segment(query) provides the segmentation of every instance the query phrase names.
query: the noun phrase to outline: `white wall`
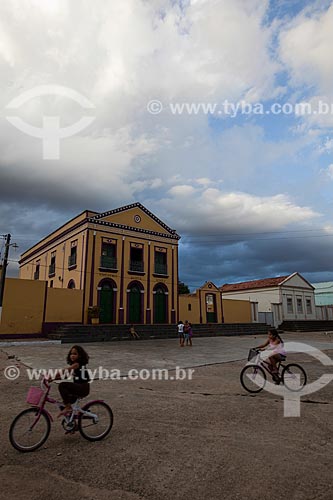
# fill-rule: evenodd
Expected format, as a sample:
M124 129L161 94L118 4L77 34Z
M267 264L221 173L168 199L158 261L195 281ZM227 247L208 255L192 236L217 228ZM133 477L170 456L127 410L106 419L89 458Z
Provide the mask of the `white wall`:
M314 292L309 286L305 289L291 287L283 285L281 288L282 294L282 298L283 318L286 320L316 320L316 313L314 296ZM288 298L290 298L292 306L292 311L288 311ZM307 298L310 302L311 313L307 308ZM300 302L301 309L299 309L298 302L298 298Z
M333 306L316 306L316 318L317 320L332 321L333 319Z
M235 292L236 291L227 292L223 293L223 298L241 300L249 300L252 302L258 302L258 312L272 312L272 303L280 303L280 296L279 289L275 287L276 288L264 288L260 289L239 291Z
M296 275L279 288L264 288L252 290L235 291L222 293L224 298L240 300L248 300L258 303L258 312L274 312L274 325L277 326L284 320L316 320L316 312L314 295L314 291L300 276ZM288 312L287 300L290 296L292 307L292 312ZM310 299L311 308L311 312L307 311L306 299ZM297 299L301 300L300 301L302 311L298 309L298 304ZM277 305L281 303L281 307ZM275 316L280 316L279 318Z

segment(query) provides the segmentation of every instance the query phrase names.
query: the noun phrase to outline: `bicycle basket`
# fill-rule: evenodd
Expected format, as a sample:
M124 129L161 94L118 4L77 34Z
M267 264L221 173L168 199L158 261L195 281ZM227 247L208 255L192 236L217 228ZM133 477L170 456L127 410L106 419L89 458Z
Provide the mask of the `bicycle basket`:
M28 392L27 395L26 402L33 405L38 406L41 399L44 393L42 389L37 387L30 387Z
M248 357L248 361L252 360L253 358L257 356L258 352L258 350L254 348L251 348L249 351Z

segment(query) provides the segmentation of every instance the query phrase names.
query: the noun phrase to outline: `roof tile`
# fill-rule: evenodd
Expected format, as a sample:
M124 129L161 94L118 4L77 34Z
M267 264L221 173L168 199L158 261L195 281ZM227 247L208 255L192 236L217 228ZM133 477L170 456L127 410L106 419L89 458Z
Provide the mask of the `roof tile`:
M224 284L221 288L223 292L236 291L252 289L264 288L277 286L283 282L283 281L289 277L289 275L285 275L287 276L282 276L270 278L263 279L231 284Z

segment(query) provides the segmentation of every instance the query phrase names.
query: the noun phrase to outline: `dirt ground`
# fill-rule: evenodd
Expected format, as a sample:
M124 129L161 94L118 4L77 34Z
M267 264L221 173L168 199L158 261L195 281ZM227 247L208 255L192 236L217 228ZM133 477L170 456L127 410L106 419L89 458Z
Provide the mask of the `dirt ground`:
M111 434L103 441L91 443L83 439L79 434L65 435L58 420L53 423L49 439L41 449L32 453L21 453L12 448L8 439L8 430L13 417L26 406L25 398L30 382L8 381L3 375L4 368L13 362L2 348L0 352L1 421L0 498L8 500L39 499L59 500L65 498L88 500L181 500L253 499L332 500L332 477L333 454L332 437L333 425L332 382L318 392L302 398L300 418L283 417L283 401L279 397L264 391L257 395L247 394L240 385L239 375L245 361L238 361L196 368L191 381L96 381L92 384L91 397L104 398L112 407L115 419ZM311 380L315 380L323 373L332 373L332 368L324 367L310 356L296 355L294 359L302 363ZM326 351L332 358L333 351Z

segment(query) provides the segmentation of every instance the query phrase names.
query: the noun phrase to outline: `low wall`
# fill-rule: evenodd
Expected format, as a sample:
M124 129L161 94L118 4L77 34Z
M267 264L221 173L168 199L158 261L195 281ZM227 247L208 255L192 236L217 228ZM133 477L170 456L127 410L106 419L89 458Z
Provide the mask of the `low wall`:
M2 314L0 326L0 334L29 334L40 333L44 315L44 300L46 291L47 283L40 281L22 280L14 278L7 278L5 282L5 288L4 293Z
M13 336L18 335L42 335L42 326L44 322L66 322L70 323L81 322L82 318L83 290L61 289L47 288L47 281L16 279L18 278L7 278L5 284L3 306L0 327L0 335Z

